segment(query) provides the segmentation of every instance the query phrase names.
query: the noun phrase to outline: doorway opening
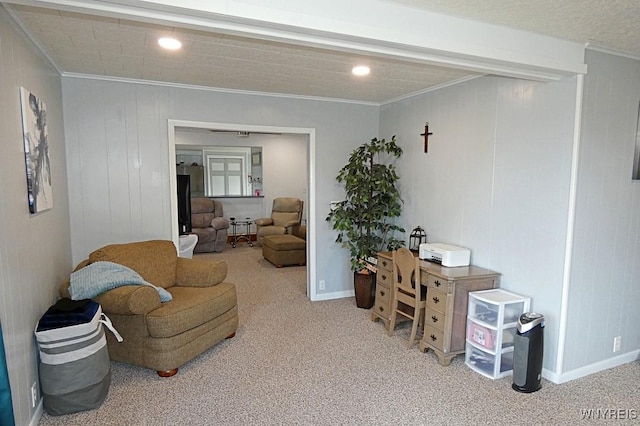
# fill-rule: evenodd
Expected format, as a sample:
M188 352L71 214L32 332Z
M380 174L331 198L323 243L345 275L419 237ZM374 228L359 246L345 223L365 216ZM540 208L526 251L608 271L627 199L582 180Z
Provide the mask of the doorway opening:
M306 255L307 273L307 297L312 301L317 300L316 291L316 236L315 225L316 221L315 166L315 142L315 128L306 128L254 125L231 123L219 123L168 119L169 159L176 159L176 130L182 128L203 129L236 132L277 133L295 135L301 135L305 137L307 146L307 198L303 200L308 207L307 214L307 251ZM172 239L177 248L179 239L177 189L176 166L174 161L169 161L170 200Z

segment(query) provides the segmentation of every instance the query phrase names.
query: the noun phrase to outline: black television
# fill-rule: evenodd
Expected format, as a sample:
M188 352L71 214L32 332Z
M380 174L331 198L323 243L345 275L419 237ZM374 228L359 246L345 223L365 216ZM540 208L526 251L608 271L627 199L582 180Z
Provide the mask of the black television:
M183 175L177 174L177 193L178 215L179 235L190 233L192 231L191 220L191 206L190 183L190 175Z

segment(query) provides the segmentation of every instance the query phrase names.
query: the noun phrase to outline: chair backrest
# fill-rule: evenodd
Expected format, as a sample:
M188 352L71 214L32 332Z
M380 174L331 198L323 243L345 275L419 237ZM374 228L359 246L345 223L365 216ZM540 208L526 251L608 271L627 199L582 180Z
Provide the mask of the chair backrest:
M393 278L395 288L405 293L412 295L416 295L416 283L418 283L417 287L420 288L420 273L419 260L409 249L402 247L393 252Z
M218 200L207 198L191 198L191 224L193 228L206 228L210 227L213 219L219 217L223 217L223 204Z
M291 197L282 197L273 199L273 204L271 217L273 220L275 226L284 226L292 222L300 223L302 218L303 205L303 201L299 199Z
M108 245L97 250L91 253L89 257L90 263L101 261L109 261L123 265L132 269L142 276L144 280L152 284L165 288L175 285L177 264L177 251L175 246L172 241L162 240L147 241Z
M214 199L208 198L195 197L191 199L191 213L213 213L215 209Z

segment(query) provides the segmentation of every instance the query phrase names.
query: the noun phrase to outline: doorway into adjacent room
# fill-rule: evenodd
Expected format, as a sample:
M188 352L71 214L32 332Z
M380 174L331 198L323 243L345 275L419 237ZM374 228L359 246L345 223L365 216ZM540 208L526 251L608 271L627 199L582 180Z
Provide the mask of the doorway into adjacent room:
M189 150L191 144L193 148L202 144L194 142L189 142L181 136L183 132L237 135L247 136L253 133L257 135L283 135L283 138L304 143L305 148L303 156L297 160L306 163L306 185L303 189L302 198L305 204L307 231L307 297L311 300L316 300L316 288L314 284L316 279L315 244L315 184L315 128L302 128L206 122L178 120L168 120L169 158L176 159L177 152L184 152ZM170 190L172 239L178 245L178 223L177 198L176 165L174 161L170 161ZM252 191L245 199L250 207L253 194L258 202L254 204L254 211L249 214L259 217L270 212L273 198L284 194L271 193L267 190L263 193L257 194ZM260 138L258 145L263 144L260 156L255 155L255 163L260 162L261 167L265 148L269 149L269 138ZM237 138L236 146L256 145L255 141L250 144L246 138ZM234 140L227 137L225 144L231 146ZM267 189L271 185L268 181L263 183ZM248 163L253 163L254 158L252 154ZM271 182L272 188L276 187L277 182ZM225 216L229 216L225 206Z

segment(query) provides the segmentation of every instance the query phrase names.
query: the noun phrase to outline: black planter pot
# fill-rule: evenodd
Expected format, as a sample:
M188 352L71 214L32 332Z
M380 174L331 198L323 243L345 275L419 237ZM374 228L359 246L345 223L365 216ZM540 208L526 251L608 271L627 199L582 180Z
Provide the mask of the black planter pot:
M375 301L376 281L376 274L374 273L365 274L354 272L354 284L356 304L358 308L369 309L373 306Z

